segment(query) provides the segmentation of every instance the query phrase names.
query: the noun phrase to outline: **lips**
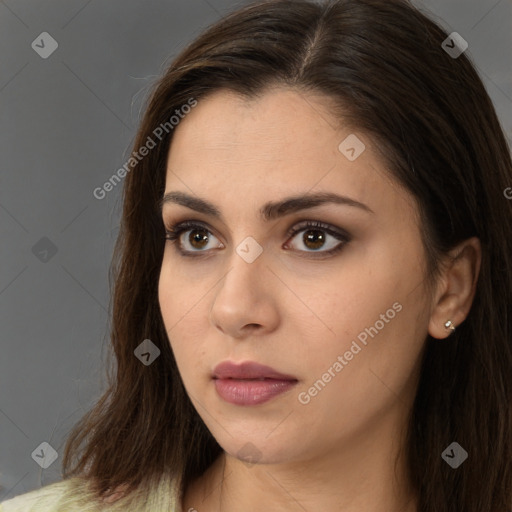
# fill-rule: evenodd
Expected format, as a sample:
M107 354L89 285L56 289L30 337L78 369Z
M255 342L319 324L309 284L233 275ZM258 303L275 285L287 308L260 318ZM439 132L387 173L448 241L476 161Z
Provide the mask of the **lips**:
M270 367L251 361L238 364L228 361L224 361L216 366L213 371L212 378L215 379L226 379L249 380L265 380L269 379L283 381L298 381L296 377L278 372Z
M270 367L249 361L239 364L228 361L224 361L215 367L212 376L213 382L219 396L226 402L239 406L253 406L263 404L273 399L291 389L297 385L298 379L293 376L279 372Z

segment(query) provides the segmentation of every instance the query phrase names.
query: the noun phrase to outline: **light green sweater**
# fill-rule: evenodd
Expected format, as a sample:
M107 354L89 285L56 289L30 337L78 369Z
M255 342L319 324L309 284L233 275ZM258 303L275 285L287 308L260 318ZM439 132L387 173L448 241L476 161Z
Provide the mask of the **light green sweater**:
M163 477L154 487L149 496L140 494L136 490L132 496L122 497L111 503L99 502L95 499L86 480L78 477L72 477L17 496L0 504L0 512L119 512L183 512L181 506L181 497L179 493L179 483L177 478ZM194 512L193 508L186 512Z

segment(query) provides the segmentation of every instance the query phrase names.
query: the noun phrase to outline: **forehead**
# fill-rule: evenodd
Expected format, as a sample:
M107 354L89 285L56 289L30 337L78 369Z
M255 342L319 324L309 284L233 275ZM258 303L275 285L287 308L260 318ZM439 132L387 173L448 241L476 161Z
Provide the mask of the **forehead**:
M172 146L181 146L184 138L189 147L221 153L225 152L250 154L259 152L262 158L271 154L272 149L278 149L288 156L304 147L304 139L309 139L317 148L322 141L316 134L325 135L326 130L334 130L339 121L331 116L327 105L328 99L324 97L316 97L294 90L283 88L272 88L259 96L248 99L228 90L219 90L199 101L197 106L182 120L175 130ZM330 141L325 140L325 147L329 147Z
M220 90L198 102L197 106L181 120L174 132L167 163L166 191L178 190L214 199L219 203L262 204L270 199L312 192L335 192L369 205L374 211L387 208L403 215L404 201L410 203L410 198L392 179L370 138L343 124L343 120L334 118L329 110L331 105L328 98L283 88L275 88L258 97L248 100L230 91ZM362 145L355 147L359 154L354 161L346 157L346 141Z

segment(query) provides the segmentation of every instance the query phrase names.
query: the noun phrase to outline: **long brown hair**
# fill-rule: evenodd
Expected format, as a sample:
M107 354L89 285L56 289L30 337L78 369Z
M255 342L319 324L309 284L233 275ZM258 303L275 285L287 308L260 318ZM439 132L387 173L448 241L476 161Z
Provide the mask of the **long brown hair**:
M109 377L109 389L74 428L66 443L63 465L65 477L82 476L93 482L98 496L123 483L130 491L156 482L164 473L182 477L181 489L206 470L222 450L197 414L182 384L163 323L157 293L165 235L158 205L165 189L166 161L173 133L168 120L192 100L199 101L215 90L229 89L249 99L264 93L270 85L285 85L298 91L322 94L333 100L340 120L369 135L378 145L392 175L418 200L429 273L425 282L434 283L442 256L462 240L476 235L482 242L482 260L475 298L469 316L449 339L442 342L427 336L420 380L408 430L408 466L419 497L419 512L509 512L512 508L512 266L512 203L503 191L512 186L512 165L509 149L491 101L466 51L454 59L441 45L449 34L405 0L335 0L320 4L305 0L257 2L233 12L206 30L174 60L152 92L133 147L135 152L155 136L155 128L168 123L155 147L130 170L124 179L122 220L111 269L113 280L111 343L118 370ZM468 460L455 470L445 463L440 454L455 440L470 454ZM147 367L133 353L144 339L150 339L162 353Z

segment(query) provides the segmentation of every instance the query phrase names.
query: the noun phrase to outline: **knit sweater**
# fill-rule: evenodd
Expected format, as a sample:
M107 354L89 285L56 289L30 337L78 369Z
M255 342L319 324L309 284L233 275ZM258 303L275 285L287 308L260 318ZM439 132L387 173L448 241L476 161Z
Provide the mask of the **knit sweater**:
M122 493L116 494L100 502L96 499L85 479L78 477L72 477L17 496L4 502L0 503L0 512L122 512L182 512L178 478L162 477L148 495L135 491L125 497Z

